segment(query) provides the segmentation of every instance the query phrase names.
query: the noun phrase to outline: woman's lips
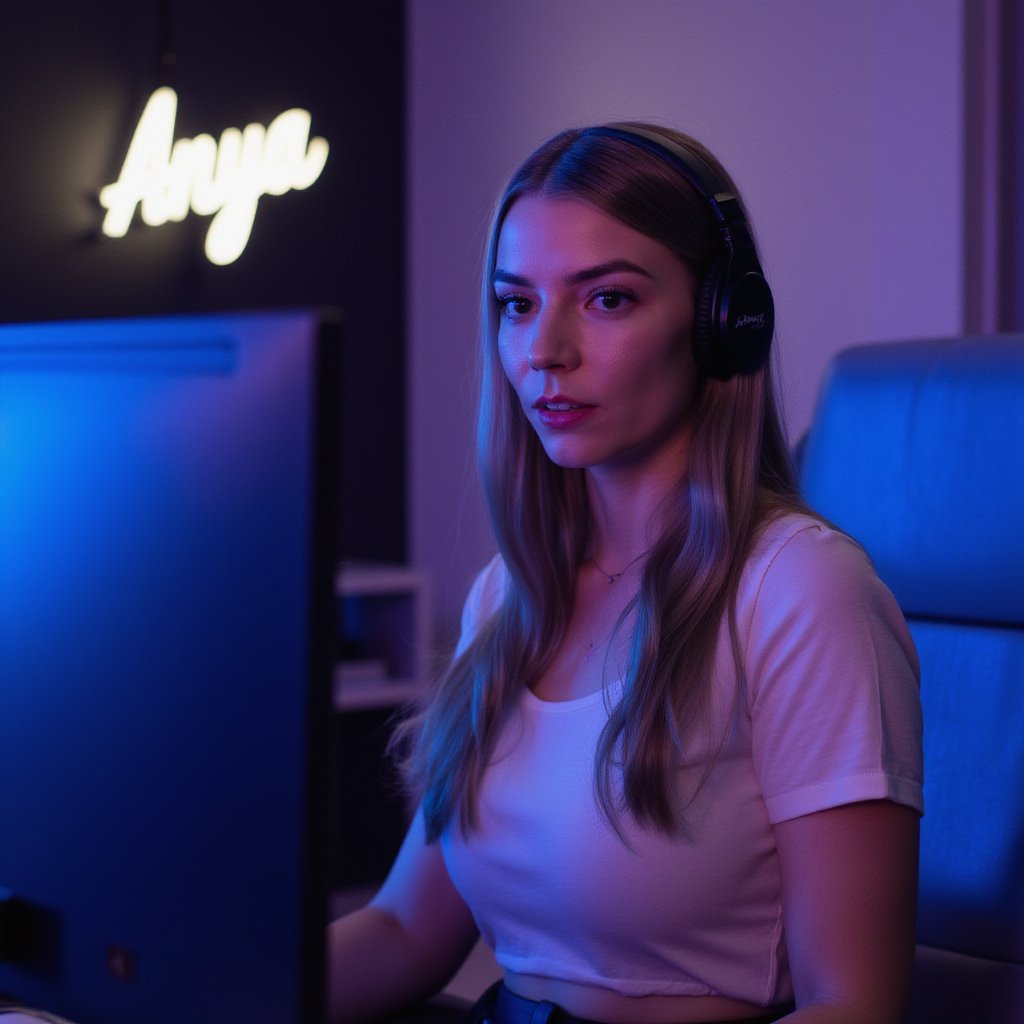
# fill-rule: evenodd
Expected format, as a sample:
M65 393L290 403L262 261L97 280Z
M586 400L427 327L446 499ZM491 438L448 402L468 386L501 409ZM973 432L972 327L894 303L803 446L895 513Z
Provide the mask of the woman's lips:
M580 402L570 397L558 394L553 396L543 396L534 403L538 421L545 426L554 429L567 429L575 426L587 419L595 410L596 406Z

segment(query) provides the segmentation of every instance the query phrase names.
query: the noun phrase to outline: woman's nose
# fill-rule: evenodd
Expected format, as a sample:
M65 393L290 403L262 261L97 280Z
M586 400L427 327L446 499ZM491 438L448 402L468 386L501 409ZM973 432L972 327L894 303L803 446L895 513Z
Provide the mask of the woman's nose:
M536 317L527 355L530 368L534 370L546 370L556 368L574 369L579 363L579 338L569 316L555 309L544 310Z

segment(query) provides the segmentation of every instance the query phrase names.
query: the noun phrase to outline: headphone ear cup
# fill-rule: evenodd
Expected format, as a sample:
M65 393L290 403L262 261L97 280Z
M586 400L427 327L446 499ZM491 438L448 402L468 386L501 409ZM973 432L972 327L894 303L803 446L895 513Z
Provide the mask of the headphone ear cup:
M694 322L693 339L694 354L699 370L710 377L719 377L720 370L717 365L718 329L718 315L717 311L724 268L724 261L719 260L711 266L700 282L698 289Z
M748 374L758 369L767 360L774 330L774 305L771 291L758 266L747 263L731 254L715 262L698 287L693 336L694 352L699 369L710 378L727 381L737 374Z

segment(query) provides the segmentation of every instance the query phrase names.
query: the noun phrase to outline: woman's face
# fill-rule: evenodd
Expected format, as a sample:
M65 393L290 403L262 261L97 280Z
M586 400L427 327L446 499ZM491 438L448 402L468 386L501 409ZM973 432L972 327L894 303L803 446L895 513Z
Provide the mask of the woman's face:
M503 368L550 459L566 468L644 469L659 466L676 475L686 464L688 437L687 416L699 377L691 348L696 283L688 269L672 251L583 200L527 195L514 202L499 232L493 288L499 307L498 347Z

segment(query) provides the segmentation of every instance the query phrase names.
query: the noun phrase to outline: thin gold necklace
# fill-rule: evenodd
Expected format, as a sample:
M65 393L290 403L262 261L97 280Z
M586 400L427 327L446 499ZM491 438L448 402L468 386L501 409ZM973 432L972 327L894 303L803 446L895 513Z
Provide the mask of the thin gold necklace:
M609 573L599 565L593 557L590 557L589 561L607 581L609 585L612 585L626 573L631 567L645 557L649 550L649 548L638 555L619 571L614 573Z
M593 558L588 559L606 580L610 587L616 583L630 568L642 559L648 552L643 552L629 563L621 570L615 573L609 573L600 566ZM595 639L591 639L588 643L583 656L583 663L587 664L601 645ZM609 599L608 595L601 601L601 610ZM610 591L605 594L609 595Z

